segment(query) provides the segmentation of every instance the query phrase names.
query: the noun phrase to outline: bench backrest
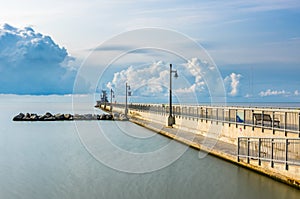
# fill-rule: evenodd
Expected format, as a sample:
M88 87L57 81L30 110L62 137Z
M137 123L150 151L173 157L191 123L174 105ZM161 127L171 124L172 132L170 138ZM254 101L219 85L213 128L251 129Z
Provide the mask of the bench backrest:
M258 113L254 113L253 115L257 121L258 121L262 120L262 114ZM264 114L263 117L264 122L265 121L272 121L272 119L270 115L268 114Z
M272 121L272 119L270 115L268 114L264 114L263 116L263 120L266 121Z
M262 114L253 113L254 118L258 121L261 120L262 120Z

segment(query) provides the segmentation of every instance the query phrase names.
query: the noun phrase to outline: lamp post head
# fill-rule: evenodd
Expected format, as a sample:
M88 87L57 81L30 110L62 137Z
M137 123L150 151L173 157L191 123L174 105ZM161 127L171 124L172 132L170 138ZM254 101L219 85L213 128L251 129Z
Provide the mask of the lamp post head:
M174 76L176 78L178 78L178 74L176 69Z

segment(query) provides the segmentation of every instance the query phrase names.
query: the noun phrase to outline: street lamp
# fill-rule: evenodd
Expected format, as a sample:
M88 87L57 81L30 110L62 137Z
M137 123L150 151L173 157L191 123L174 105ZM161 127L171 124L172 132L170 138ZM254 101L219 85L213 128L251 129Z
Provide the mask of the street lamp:
M132 96L131 95L130 87L127 83L126 81L126 86L125 93L126 91L125 105L125 116L127 119L128 109L128 99L127 101L128 96Z
M176 78L178 77L177 70L172 70L172 64L170 64L170 80L169 95L169 114L167 122L167 126L173 127L172 126L174 123L175 125L175 118L172 114L172 73L174 73L174 77Z
M113 101L112 100L115 96L114 97L114 92L111 88L110 90L110 96L111 98L110 103L111 101L110 106L110 111L112 112Z

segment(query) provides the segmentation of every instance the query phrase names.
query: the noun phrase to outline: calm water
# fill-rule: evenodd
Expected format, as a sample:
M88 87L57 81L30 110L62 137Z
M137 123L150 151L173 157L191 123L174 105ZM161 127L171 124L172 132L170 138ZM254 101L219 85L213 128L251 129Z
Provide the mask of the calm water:
M55 113L60 112L72 112L72 97L46 96L35 97L29 96L11 96L1 95L0 101L0 198L6 199L21 198L36 199L45 198L61 199L68 198L167 198L288 198L300 198L300 191L222 160L209 156L199 160L199 152L192 149L187 150L181 157L168 166L152 172L136 174L124 172L113 169L97 160L81 141L74 122L11 122L12 117L20 112L34 112L42 114L48 111ZM100 130L94 127L95 122L103 130L111 133L106 137L122 149L137 153L143 153L158 149L168 144L170 140L128 122L119 123L113 127L110 122L85 121L80 123L86 135L91 136L90 145L94 145L99 148L99 154L106 156L107 160L118 160L121 167L132 164L127 159L110 152L101 141L91 133ZM92 111L84 103L79 111L84 112ZM172 150L169 155L159 158L167 159L172 156ZM182 144L177 144L180 149ZM141 167L146 166L141 163Z

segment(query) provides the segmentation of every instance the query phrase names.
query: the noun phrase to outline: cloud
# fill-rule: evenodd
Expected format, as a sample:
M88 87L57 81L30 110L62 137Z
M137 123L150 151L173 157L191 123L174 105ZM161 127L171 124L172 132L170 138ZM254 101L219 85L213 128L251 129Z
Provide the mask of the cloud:
M295 90L294 93L295 96L299 96L300 94L300 92L297 90Z
M246 1L242 1L238 0L234 3L239 6L239 10L247 12L258 12L269 11L278 10L295 9L299 8L300 4L299 5L299 1L295 0L288 0L284 1L280 0L262 0Z
M169 64L162 61L158 61L149 65L138 68L131 66L119 72L114 73L112 81L108 82L106 86L110 89L111 88L115 89L116 93L125 94L124 89L126 81L131 87L131 90L133 90L135 96L163 96L168 95L169 83ZM198 58L194 58L185 63L180 65L184 67L178 67L180 64L177 64L176 68L174 65L173 70L178 70L179 78L174 81L173 86L173 90L176 95L182 95L200 93L205 90L205 83L201 76L201 65L208 64L207 62L196 59Z
M248 93L243 97L248 98L252 97L252 95Z
M280 91L268 89L266 91L262 91L258 94L262 97L271 96L278 96L282 95L280 96L291 95L289 94L291 93L284 90L280 90Z
M107 83L107 87L116 89L116 93L124 94L124 88L126 82L131 86L131 90L138 93L138 95L145 96L150 96L154 95L158 93L165 92L167 88L165 86L168 82L169 73L167 65L163 61L158 61L148 66L136 69L132 65L126 69L119 72L114 73L113 81Z
M243 76L240 74L232 73L224 79L225 84L230 84L230 90L229 95L234 96L236 96L238 94L238 90L240 82L240 78Z
M0 93L27 94L60 94L71 93L75 76L75 68L71 65L75 58L69 57L67 50L54 42L51 37L34 31L32 27L27 27L20 29L7 24L4 24L0 29Z
M185 64L183 64L186 68L186 72L190 73L193 76L194 80L193 84L187 89L178 89L178 92L186 93L187 91L192 92L200 92L204 90L205 88L205 83L202 77L204 74L205 76L205 72L201 71L201 68L206 67L210 69L208 70L213 70L215 69L214 66L210 66L208 62L205 60L200 60L197 58L192 58L191 60L187 60L189 61Z

